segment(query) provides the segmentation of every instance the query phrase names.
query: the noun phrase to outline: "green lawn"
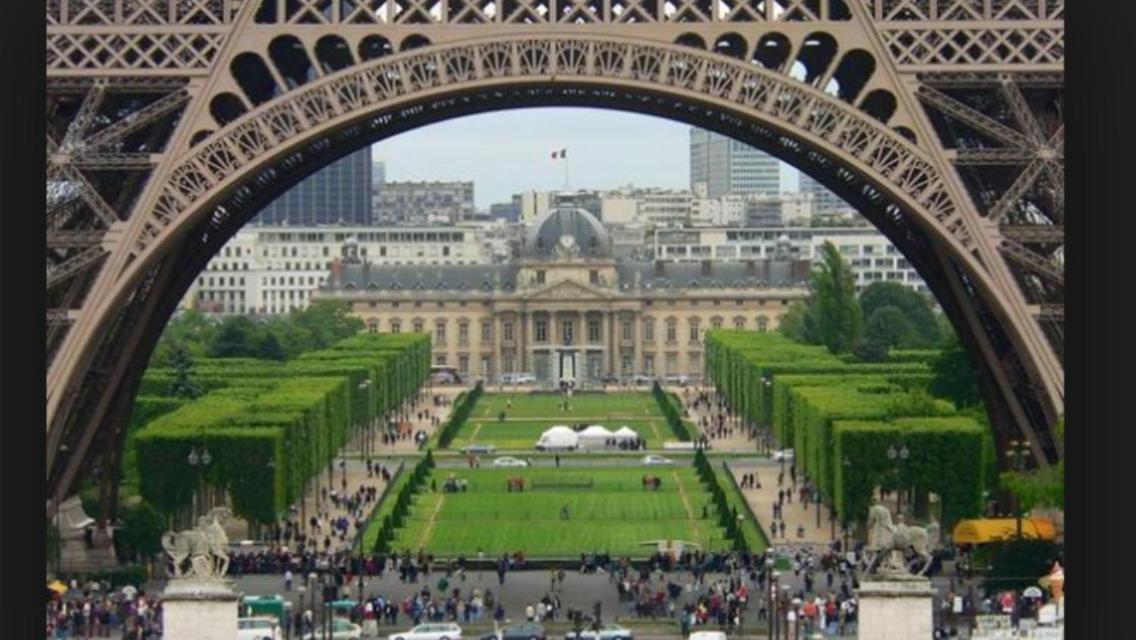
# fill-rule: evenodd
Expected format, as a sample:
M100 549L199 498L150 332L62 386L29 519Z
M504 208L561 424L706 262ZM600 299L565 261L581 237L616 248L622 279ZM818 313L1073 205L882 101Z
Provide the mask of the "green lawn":
M406 525L397 532L393 547L396 551L424 549L441 556L475 555L480 548L490 555L522 551L529 557L577 557L582 552L606 552L616 555L646 556L655 550L639 543L661 539L677 539L700 544L704 548L720 548L727 544L705 492L692 467L649 469L608 468L435 470L423 493L415 497ZM469 482L466 493L440 493L443 481L451 475ZM645 472L660 475L664 485L657 491L644 491L641 480ZM506 492L505 478L518 475L527 479L525 492ZM560 519L561 507L568 505L569 520ZM591 482L592 486L584 488L561 486ZM709 520L700 518L704 507L708 509ZM430 492L431 483L436 482L440 492Z
M613 431L626 425L648 442L648 447L658 448L662 442L674 438L653 395L645 393L579 394L568 400L568 411L564 410L562 397L558 394L503 393L499 394L486 393L481 398L450 444L449 449L459 449L473 443L494 445L498 450L533 451L539 436L551 426L559 424L573 425L577 423L599 424ZM501 411L505 411L505 421L499 421Z

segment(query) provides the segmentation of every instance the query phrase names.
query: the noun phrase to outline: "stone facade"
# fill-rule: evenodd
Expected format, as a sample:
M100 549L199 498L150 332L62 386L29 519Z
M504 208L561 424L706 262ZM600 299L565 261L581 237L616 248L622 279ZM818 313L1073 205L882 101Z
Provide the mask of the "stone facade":
M510 264L439 268L376 267L364 262L336 262L327 286L316 292L316 299L348 300L353 311L372 332L429 331L433 336L435 365L452 367L474 379L496 380L502 373L529 372L547 384L563 380L592 381L602 376L665 375L702 376L704 361L702 336L711 327L772 331L791 303L807 296L808 262L769 259L745 262L688 264L614 259L609 253L610 241L600 225L583 209L557 209L544 216L527 238L521 257ZM575 231L560 237L551 249L548 235L567 229Z

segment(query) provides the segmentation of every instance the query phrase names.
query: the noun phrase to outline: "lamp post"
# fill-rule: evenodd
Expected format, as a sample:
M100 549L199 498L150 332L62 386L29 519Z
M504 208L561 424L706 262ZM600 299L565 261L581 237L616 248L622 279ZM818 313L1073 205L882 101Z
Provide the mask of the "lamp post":
M364 459L368 456L368 444L370 427L373 423L373 418L365 425L363 425L359 435L361 443L361 447ZM368 378L358 385L359 390L368 390L367 400L368 406L368 415L372 404L369 390L371 386L371 380Z
M300 637L304 638L306 634L305 633L304 624L306 619L305 615L305 597L307 589L304 584L300 584L297 588L300 598L299 597L300 605L299 609L300 617L299 615L300 621L298 632Z
M204 478L205 468L211 464L213 458L203 444L201 453L199 454L196 447L193 448L187 457L187 463L197 471L198 479L198 484L193 503L194 517L201 515L204 511Z
M815 488L813 497L816 515L816 526L819 531L821 524L821 494L819 488Z
M766 594L767 622L771 638L773 634L775 613L773 601L774 586L773 588L774 576L773 568L774 566L774 561L772 557L766 557L764 564L765 570Z
M842 549L846 554L848 551L849 542L848 537L848 523L846 517L842 523L843 535L843 544ZM842 460L843 472L846 478L852 466L851 460L845 455ZM845 512L847 512L847 505L845 505Z
M897 515L901 512L902 487L899 482L899 476L901 465L910 457L910 452L905 445L901 444L898 449L894 444L888 447L887 452L888 457L896 467L897 474L896 511Z
M765 446L765 453L768 455L772 445L772 427L771 418L766 421L766 430L767 432ZM772 380L766 376L763 380L763 384L766 389L766 396L768 396L773 384ZM763 413L762 419L764 420L772 413L768 404L763 401L763 406L766 410Z
M1026 457L1030 454L1029 441L1010 440L1006 451L1006 455L1015 471L1019 473L1025 470ZM1013 495L1016 518L1016 535L1017 539L1022 539L1022 517L1021 502L1017 495Z

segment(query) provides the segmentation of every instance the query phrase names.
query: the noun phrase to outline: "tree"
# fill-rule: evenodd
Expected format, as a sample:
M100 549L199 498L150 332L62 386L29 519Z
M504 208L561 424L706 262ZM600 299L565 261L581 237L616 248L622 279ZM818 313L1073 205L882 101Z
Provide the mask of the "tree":
M1039 507L1053 507L1064 509L1065 486L1064 461L1060 460L1057 464L1036 470L1017 472L1005 472L1000 475L1000 480L1003 487L1013 493L1017 500L1021 511L1026 512ZM1064 416L1060 416L1055 429L1055 435L1058 440L1064 440Z
M267 331L261 340L257 352L257 357L261 359L280 361L287 359L285 353L275 333Z
M864 316L868 318L864 332L864 341L873 342L884 347L885 351L895 348L911 345L915 342L915 331L904 312L894 306L889 305L876 308L873 312Z
M244 316L231 316L222 321L218 330L209 345L208 356L217 358L238 357L256 357L258 328L252 320Z
M820 249L820 262L813 267L810 284L811 294L806 325L815 328L817 338L834 354L846 353L858 342L862 327L861 310L855 296L854 279L850 268L832 242L825 242Z
M170 387L170 395L174 397L189 398L195 398L201 395L201 390L192 380L193 359L189 352L181 342L174 342L170 347L170 363L174 370L174 378Z
M165 516L147 502L143 502L138 505L127 510L123 516L122 526L117 529L114 537L119 553L125 556L139 555L143 558L152 556L162 552L161 537L166 530L168 524Z
M928 389L935 395L949 399L960 409L977 405L981 399L973 368L968 355L956 337L952 335L944 345L939 356L929 364L934 375Z
M809 326L808 307L804 302L794 301L785 312L779 317L778 326L778 332L790 339L801 343L812 344L816 343Z
M897 282L884 281L871 283L864 289L859 298L859 303L864 317L869 319L878 311L888 306L899 310L912 329L903 342L892 346L900 348L932 348L940 344L943 338L934 312L927 297Z
M1061 549L1052 541L1023 538L989 543L983 551L983 555L989 554L989 567L982 585L983 591L988 595L1008 590L1020 590L1036 585L1039 578L1048 574L1055 561L1061 561Z

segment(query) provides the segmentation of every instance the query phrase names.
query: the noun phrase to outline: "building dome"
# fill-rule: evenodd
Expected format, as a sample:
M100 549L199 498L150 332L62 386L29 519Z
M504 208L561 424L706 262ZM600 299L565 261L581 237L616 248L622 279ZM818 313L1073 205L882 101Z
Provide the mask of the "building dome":
M536 220L526 235L524 255L542 259L580 257L610 257L610 243L607 231L595 217L585 210L576 208L556 208Z

